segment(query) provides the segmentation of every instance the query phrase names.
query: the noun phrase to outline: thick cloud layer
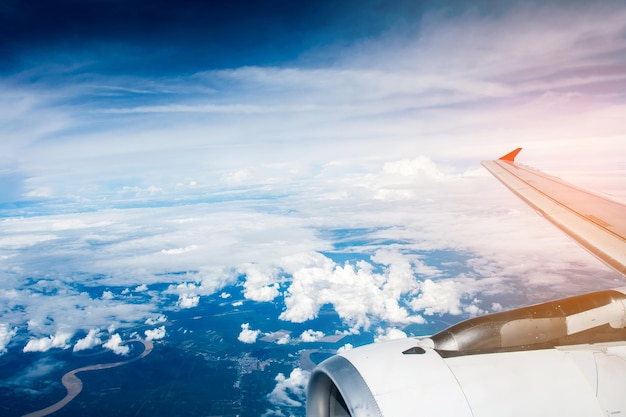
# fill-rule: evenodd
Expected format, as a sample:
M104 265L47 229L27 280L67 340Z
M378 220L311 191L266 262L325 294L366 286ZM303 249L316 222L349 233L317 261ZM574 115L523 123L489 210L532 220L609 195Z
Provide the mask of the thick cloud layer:
M485 175L470 175L423 157L375 164L366 175L355 178L348 172L318 185L323 192L311 200L308 189L285 197L246 202L103 210L98 212L4 219L0 224L3 238L0 295L5 307L3 315L6 345L15 340L15 328L28 330L30 349L73 346L78 349L96 344L95 329L122 328L136 322L155 326L165 322L168 309L194 309L208 296L226 297L221 289L239 283L247 301L280 303L280 319L298 324L316 318L322 305L331 306L344 321L345 331L358 332L383 323L401 325L426 323L432 315L473 315L496 310L528 302L619 284L612 274L513 197L493 179ZM80 288L88 279L89 285L108 287L96 298ZM56 334L69 334L70 339L54 344ZM317 337L313 329L300 339ZM343 189L341 197L332 193L332 189ZM235 300L232 307L242 306L242 300ZM332 260L339 255L350 262ZM560 248L543 252L536 248ZM445 254L449 261L437 260ZM153 290L166 283L166 289Z

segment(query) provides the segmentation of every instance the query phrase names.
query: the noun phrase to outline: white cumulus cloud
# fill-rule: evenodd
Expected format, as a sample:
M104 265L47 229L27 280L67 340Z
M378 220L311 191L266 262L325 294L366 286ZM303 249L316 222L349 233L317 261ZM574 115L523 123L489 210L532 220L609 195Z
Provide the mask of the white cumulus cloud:
M257 265L247 265L243 271L245 273L246 279L244 285L244 297L253 301L266 302L274 300L279 294L279 285L277 282L277 270L274 268L262 268Z
M255 343L257 339L261 332L260 330L250 330L250 326L248 322L241 325L241 331L237 339L243 343L250 344Z
M300 368L294 368L288 377L281 373L278 374L275 379L277 383L275 387L270 394L267 395L268 399L273 405L278 406L299 407L303 405L305 397L306 387L311 373Z
M376 332L377 333L374 339L375 343L386 341L399 339L403 339L408 337L406 333L399 329L391 327L386 329L378 328Z
M462 313L461 298L463 294L462 286L458 282L451 280L447 280L435 281L427 279L421 284L420 288L421 292L418 296L409 303L414 311L423 310L425 315L446 314L458 315Z
M179 295L179 299L177 303L178 306L185 309L193 308L198 306L200 298L200 296L198 295L197 295L185 293Z
M123 342L120 335L116 333L117 334L113 334L107 342L103 344L103 347L113 351L116 355L127 355L130 351L130 347L122 344Z
M324 337L325 335L323 332L319 331L315 331L311 329L309 329L305 331L300 335L300 339L304 342L314 342Z
M155 340L162 339L165 337L166 333L165 326L161 326L161 327L149 330L146 330L144 333L146 337L147 340Z
M103 343L99 336L100 330L101 329L95 328L89 330L88 334L83 338L78 340L75 344L73 348L73 352L90 349Z
M338 348L337 353L340 353L346 351L352 350L354 347L352 344L348 343Z
M200 296L196 293L202 289L198 286L191 283L182 283L174 286L170 286L168 292L177 293L179 297L177 302L177 306L181 308L186 309L197 307L200 300Z
M155 318L150 318L146 319L145 324L148 325L155 325L161 323L163 323L167 321L167 317L165 315L161 314Z
M71 340L72 334L67 332L60 331L53 335L48 336L50 337L45 337L38 339L30 339L23 349L24 352L45 352L52 348L68 349L71 346L67 343Z
M280 315L280 319L295 322L303 322L317 317L320 307L325 304L332 304L339 316L355 330L369 327L373 319L399 323L424 322L422 317L410 314L400 303L401 296L417 290L419 284L416 279L410 258L397 252L384 250L376 252L371 263L360 261L354 265L347 263L342 266L319 254L313 256L309 265L304 264L294 269L292 282L285 294L285 311ZM374 272L375 265L384 267L382 272Z
M17 332L17 328L11 328L7 323L0 323L0 355L1 355L7 352L7 346L10 341Z

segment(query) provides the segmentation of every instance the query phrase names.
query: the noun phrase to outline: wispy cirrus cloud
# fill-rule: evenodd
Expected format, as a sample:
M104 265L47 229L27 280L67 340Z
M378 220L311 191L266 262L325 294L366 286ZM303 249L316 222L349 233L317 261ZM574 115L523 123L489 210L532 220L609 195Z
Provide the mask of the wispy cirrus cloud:
M433 158L448 158L465 163L522 143L541 150L543 159L555 158L559 146L576 143L568 148L572 155L585 155L590 150L611 147L624 133L619 116L624 112L624 75L622 58L624 9L617 4L608 3L593 7L580 4L564 7L551 4L530 6L517 5L501 15L485 13L478 7L455 16L437 12L427 13L418 21L419 31L396 31L337 49L329 56L270 66L251 65L166 77L112 76L105 73L84 75L59 70L53 84L40 75L39 83L29 84L33 76L5 80L4 104L7 130L13 138L4 154L14 162L13 172L27 178L22 187L24 195L46 188L48 197L79 195L84 199L113 192L113 185L165 188L194 176L200 183L212 183L227 172L294 160L301 169L309 169L325 161L332 146L332 159L398 158L402 155L423 153ZM69 164L82 175L71 176L57 167ZM270 172L256 178L259 184L277 174ZM603 155L617 165L614 157Z

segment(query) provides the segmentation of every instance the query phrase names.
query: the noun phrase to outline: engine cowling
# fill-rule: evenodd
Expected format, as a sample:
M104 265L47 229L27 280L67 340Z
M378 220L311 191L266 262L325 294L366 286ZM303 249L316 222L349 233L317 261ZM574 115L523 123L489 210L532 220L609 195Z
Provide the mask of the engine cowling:
M308 388L307 413L308 417L371 416L399 417L418 415L472 417L548 415L586 416L605 416L626 412L626 333L624 329L626 288L578 296L468 320L429 338L411 338L360 347L332 357L321 363L312 373Z

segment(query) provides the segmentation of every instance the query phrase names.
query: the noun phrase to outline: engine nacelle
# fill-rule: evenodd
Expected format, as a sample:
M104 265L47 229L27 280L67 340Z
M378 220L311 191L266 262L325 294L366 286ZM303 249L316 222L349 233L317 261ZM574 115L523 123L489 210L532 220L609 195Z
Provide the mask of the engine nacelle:
M471 319L451 327L430 338L411 338L365 346L341 353L322 362L312 373L308 388L307 413L308 417L367 416L397 417L422 415L470 417L559 415L588 417L626 414L626 332L624 328L626 304L626 288L603 291Z

